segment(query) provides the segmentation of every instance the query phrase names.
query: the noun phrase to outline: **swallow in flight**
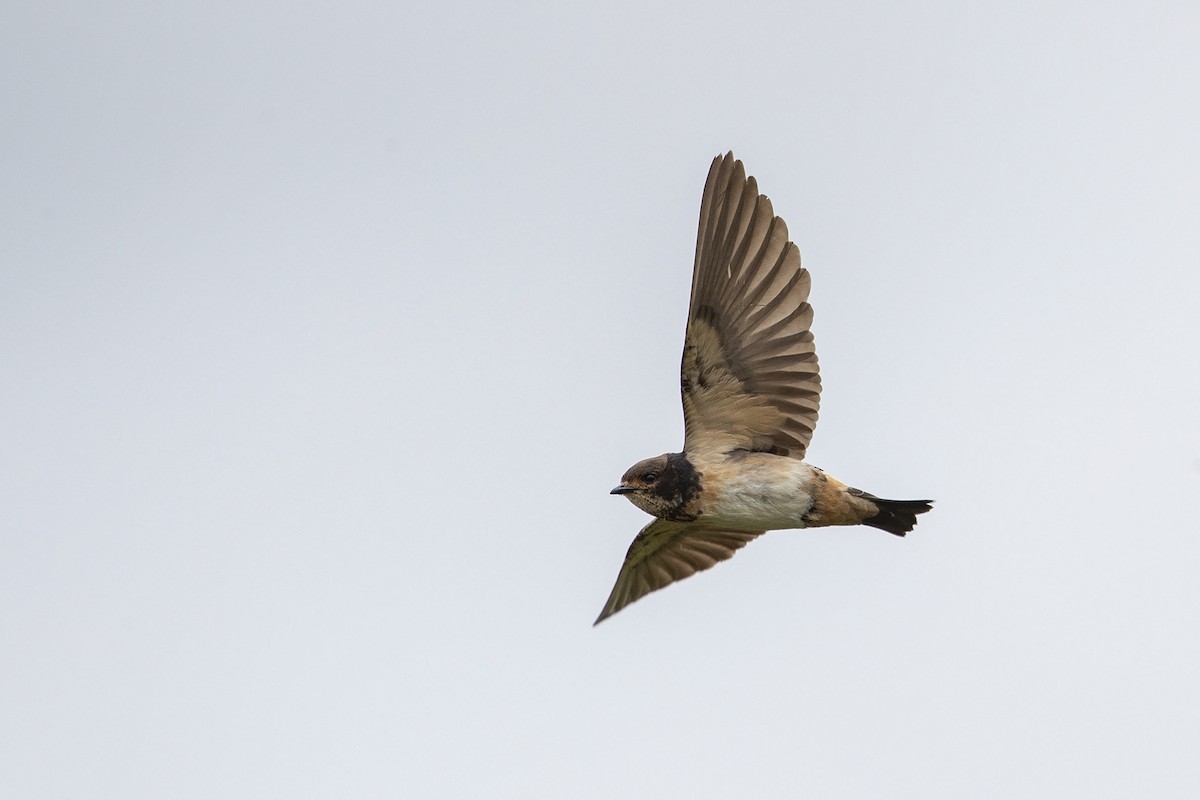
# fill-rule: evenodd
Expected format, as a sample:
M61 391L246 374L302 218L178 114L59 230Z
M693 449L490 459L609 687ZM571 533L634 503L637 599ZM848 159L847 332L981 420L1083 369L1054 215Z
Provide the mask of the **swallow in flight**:
M749 541L770 530L865 524L902 537L915 527L917 515L930 511L932 500L886 500L851 487L802 460L817 420L821 384L810 325L813 311L807 301L811 280L785 225L731 152L713 160L703 194L681 374L685 432L683 452L665 454L633 464L613 491L656 518L635 537L597 623L648 594L729 558Z

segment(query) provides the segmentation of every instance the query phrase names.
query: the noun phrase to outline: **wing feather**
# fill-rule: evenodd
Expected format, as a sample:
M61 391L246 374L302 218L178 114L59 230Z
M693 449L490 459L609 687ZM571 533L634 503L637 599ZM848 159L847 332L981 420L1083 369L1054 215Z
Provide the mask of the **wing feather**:
M709 451L723 453L741 449L802 458L816 426L821 379L811 331L812 310L807 302L811 281L783 220L774 215L771 201L759 193L755 178L745 176L744 166L730 154L714 159L702 200L690 309L681 372L685 427L685 452Z
M732 557L735 552L762 533L719 530L704 528L688 523L655 520L643 528L631 544L612 591L596 623L601 621L644 596Z

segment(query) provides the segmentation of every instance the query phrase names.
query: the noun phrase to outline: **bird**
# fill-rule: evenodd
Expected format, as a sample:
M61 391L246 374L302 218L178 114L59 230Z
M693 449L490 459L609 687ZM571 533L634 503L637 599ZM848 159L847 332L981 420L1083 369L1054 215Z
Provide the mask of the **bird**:
M641 460L628 469L612 492L656 518L640 530L630 546L611 592L595 625L650 593L732 557L741 548L767 531L840 525L867 525L902 537L915 527L917 515L931 511L933 500L887 500L852 487L803 460L817 421L821 383L811 327L813 312L808 302L811 280L785 224L731 151L713 159L703 192L681 371L681 388L685 427L683 451Z

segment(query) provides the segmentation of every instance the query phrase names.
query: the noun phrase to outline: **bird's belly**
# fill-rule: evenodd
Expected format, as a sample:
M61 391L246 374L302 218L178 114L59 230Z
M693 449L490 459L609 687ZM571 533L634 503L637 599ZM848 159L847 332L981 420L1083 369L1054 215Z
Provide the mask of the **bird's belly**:
M773 463L759 468L745 468L726 471L720 476L719 485L713 487L713 502L705 508L702 517L707 524L739 530L756 531L805 527L804 517L813 507L811 472L807 465L789 460L790 464Z

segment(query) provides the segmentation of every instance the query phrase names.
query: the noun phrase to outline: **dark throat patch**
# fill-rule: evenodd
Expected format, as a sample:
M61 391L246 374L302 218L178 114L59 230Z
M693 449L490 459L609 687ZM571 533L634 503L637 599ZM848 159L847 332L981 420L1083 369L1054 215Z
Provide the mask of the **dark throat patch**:
M697 517L693 502L701 492L701 475L683 453L668 454L666 467L652 489L653 493L663 499L668 505L667 519L673 521L691 521Z

